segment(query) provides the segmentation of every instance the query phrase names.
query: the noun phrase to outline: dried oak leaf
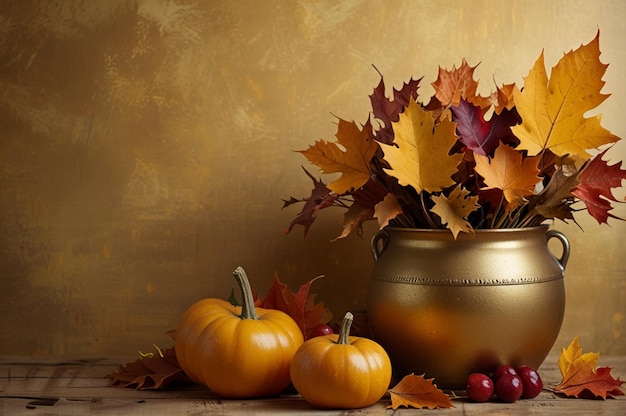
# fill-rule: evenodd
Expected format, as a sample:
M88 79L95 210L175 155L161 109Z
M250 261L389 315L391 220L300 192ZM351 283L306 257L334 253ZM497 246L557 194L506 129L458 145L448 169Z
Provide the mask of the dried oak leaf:
M413 374L405 376L396 386L389 390L391 398L391 404L386 407L395 410L401 407L410 407L418 409L425 408L431 409L440 408L450 408L454 407L451 402L451 398L433 384L433 379L425 379L423 375L417 376Z
M322 275L316 277L303 284L295 293L290 291L286 284L282 283L276 273L274 279L270 287L267 297L259 302L257 305L263 308L276 309L287 313L299 326L305 339L311 328L320 323L328 323L332 318L332 314L325 306L323 302L315 302L315 294L310 294L310 289L313 282L324 276Z
M175 384L191 384L192 382L180 367L176 358L174 347L168 349L162 350L155 346L156 354L152 353L142 354L142 357L133 362L120 366L118 370L114 371L106 376L111 380L111 384L115 386L124 388L128 387L140 390L146 390L150 389L155 390L162 389Z
M563 379L557 386L548 386L552 391L563 394L569 397L582 398L600 398L604 400L608 397L613 397L625 394L620 387L624 382L611 376L611 367L602 367L596 368L599 358L599 353L582 353L582 349L579 344L578 337L575 337L568 347L562 351L558 363Z

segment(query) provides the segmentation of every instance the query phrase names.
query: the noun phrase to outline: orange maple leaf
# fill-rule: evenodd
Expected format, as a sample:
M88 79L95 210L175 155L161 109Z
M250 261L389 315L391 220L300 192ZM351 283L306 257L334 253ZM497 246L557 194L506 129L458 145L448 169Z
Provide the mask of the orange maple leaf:
M519 150L527 150L529 155L536 155L547 149L559 156L574 155L585 160L591 157L587 150L618 141L619 137L615 136L601 126L601 115L588 118L584 117L585 113L595 108L609 96L600 92L605 83L602 79L608 65L600 63L599 31L596 38L591 42L565 54L553 69L549 80L545 69L543 52L540 56L524 81L524 90L515 89L514 96L516 108L522 119L522 124L512 127L513 134L520 139Z
M423 375L417 376L413 374L405 376L396 386L389 390L391 398L391 404L386 407L395 410L401 407L411 407L419 409L424 408L432 409L439 408L450 408L454 407L451 402L450 397L433 384L433 379L425 379Z
M478 200L478 196L469 196L470 192L458 186L453 189L448 197L442 194L438 196L434 195L431 198L435 204L431 210L441 218L442 223L447 225L447 228L451 230L455 239L459 232L473 232L473 228L467 220L468 215L479 207Z
M397 198L394 194L390 193L385 196L385 198L375 206L375 211L374 216L377 218L380 229L382 229L389 224L389 221L395 218L403 212L402 208Z
M437 80L431 84L435 90L435 96L444 107L454 106L458 106L461 99L462 98L485 110L491 106L491 97L484 97L477 95L478 81L473 79L473 74L476 66L470 67L464 58L461 65L458 69L454 65L451 71L440 67Z
M341 194L364 185L370 179L370 163L379 146L374 139L369 119L361 131L355 123L339 119L338 128L336 135L337 143L333 143L322 140L316 142L306 150L300 151L310 162L318 166L325 173L341 173L340 177L326 187L337 194Z
M550 390L564 394L569 397L584 398L602 398L613 397L624 394L620 387L624 383L618 378L616 379L611 376L611 367L602 367L596 368L599 358L599 353L582 353L582 349L579 344L578 337L575 337L568 347L563 349L558 361L559 368L563 378L561 382L555 386L550 386Z
M483 177L487 186L481 189L491 189L496 188L502 190L508 203L507 208L510 210L518 206L522 198L526 196L535 194L535 185L541 180L538 176L539 170L537 166L540 158L538 156L523 158L521 153L509 146L501 143L496 149L495 153L493 158L476 154L474 155L476 163L475 171Z

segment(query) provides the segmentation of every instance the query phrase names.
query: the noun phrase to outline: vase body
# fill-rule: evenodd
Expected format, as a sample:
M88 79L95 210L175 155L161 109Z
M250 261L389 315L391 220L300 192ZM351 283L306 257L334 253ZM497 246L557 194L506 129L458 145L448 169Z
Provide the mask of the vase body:
M396 378L413 373L434 379L439 388L464 388L467 376L473 372L489 373L501 364L538 368L552 348L561 327L565 308L564 271L569 254L569 242L562 233L541 226L517 229L476 230L475 234L461 233L455 238L449 230L386 229L378 233L371 242L376 261L369 289L367 310L372 336L389 352ZM551 252L547 242L552 238L562 244L562 254L558 257Z

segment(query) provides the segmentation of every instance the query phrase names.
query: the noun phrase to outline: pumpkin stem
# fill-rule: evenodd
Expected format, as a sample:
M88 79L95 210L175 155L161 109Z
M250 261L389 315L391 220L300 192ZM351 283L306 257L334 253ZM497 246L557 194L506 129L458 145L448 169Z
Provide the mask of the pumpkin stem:
M252 290L249 281L245 272L243 268L240 266L235 269L233 274L241 290L242 296L242 311L240 317L242 319L258 319L256 312Z
M354 316L351 312L346 312L346 313L342 321L341 327L339 333L339 337L336 344L341 344L350 345L349 338L350 331Z

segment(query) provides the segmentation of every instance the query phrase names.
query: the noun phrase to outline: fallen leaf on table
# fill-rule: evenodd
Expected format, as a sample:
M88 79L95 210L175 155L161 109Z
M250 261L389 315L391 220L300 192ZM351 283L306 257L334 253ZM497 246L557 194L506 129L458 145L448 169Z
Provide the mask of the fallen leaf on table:
M152 389L154 390L163 389L174 384L191 384L191 381L180 367L176 358L174 347L163 350L154 345L156 353L140 353L141 357L135 361L119 367L119 369L107 375L114 386L125 388L126 387L133 387L139 390L145 390Z
M433 379L425 379L423 375L417 376L413 374L404 377L396 386L389 390L392 403L386 407L395 410L401 407L411 407L419 409L424 408L432 409L439 408L449 408L454 407L451 402L449 396L439 389L433 383Z
M551 391L564 394L569 397L584 398L600 398L604 400L608 397L613 397L625 394L620 387L623 383L619 378L616 379L611 376L611 367L602 367L596 368L599 358L599 353L583 353L577 337L570 344L567 349L563 349L560 357L558 363L563 379L557 386L548 386Z

